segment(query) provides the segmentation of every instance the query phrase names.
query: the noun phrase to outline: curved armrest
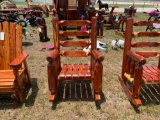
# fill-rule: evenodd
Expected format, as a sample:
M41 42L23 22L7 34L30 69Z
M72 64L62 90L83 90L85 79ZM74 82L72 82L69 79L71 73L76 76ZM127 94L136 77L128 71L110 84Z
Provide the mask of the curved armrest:
M56 49L54 49L49 55L48 54L46 58L48 62L50 62L56 59L56 58L59 54L59 51Z
M21 55L13 60L10 64L10 66L14 67L20 65L29 55L27 51L24 51Z
M105 59L104 58L100 52L98 52L95 48L93 51L92 49L92 54L95 58L97 60L101 62Z
M127 54L127 56L136 62L142 65L144 65L146 63L146 59L142 56L139 55L134 52L130 51L128 51Z

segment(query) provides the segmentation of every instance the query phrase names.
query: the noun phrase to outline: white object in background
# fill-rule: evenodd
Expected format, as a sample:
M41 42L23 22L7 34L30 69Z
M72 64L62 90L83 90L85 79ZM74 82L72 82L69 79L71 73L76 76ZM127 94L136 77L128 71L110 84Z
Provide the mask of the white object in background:
M115 50L116 48L117 50L118 45L117 44L118 40L112 40L111 43L111 48Z
M124 40L119 39L116 44L117 44L119 48L124 48Z
M154 28L159 29L160 28L160 24L156 23L153 23L153 27L156 27Z
M4 40L4 32L0 32L0 40Z
M101 42L97 40L97 50L101 52L107 52L108 50L108 49L105 43ZM86 51L90 51L91 49L91 45L89 45L89 46L84 48L83 50Z
M41 28L38 28L39 32L41 32Z

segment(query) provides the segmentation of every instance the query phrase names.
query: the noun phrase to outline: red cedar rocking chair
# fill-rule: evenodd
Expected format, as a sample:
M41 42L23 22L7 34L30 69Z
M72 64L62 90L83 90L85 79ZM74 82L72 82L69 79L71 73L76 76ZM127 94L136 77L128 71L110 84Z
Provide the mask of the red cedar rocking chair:
M24 97L23 92L26 86L26 84L31 84L31 80L27 65L26 58L28 57L28 53L26 51L22 53L22 26L18 25L13 24L15 23L2 22L0 26L0 32L3 33L4 33L4 38L3 40L3 36L0 41L0 94L9 94L13 100L14 106L16 106L19 100L22 102L24 101Z
M97 36L96 29L97 21L96 17L92 17L92 21L86 20L64 20L58 21L57 15L56 17L53 17L53 31L54 45L54 49L46 58L49 63L48 64L48 81L49 89L51 93L49 99L49 101L53 101L55 98L58 92L59 86L61 81L76 80L91 80L93 85L94 93L95 100L100 100L101 98L100 93L102 89L102 79L103 67L102 62L104 58L96 49L96 42ZM84 57L90 57L90 65L86 64L65 64L61 65L61 56L65 57L74 58L79 59L77 58ZM87 31L82 31L72 30L74 31L69 30L65 31L61 31L59 30L59 26L91 26L91 29ZM60 36L68 37L69 36L90 36L90 41L88 40L80 39L74 40L76 39L70 40L66 40L60 41ZM67 48L74 47L84 47L88 46L91 45L91 50L89 51L77 50L73 49L71 50L61 51L63 47Z
M122 72L120 76L119 77L120 82L128 98L132 103L138 107L138 106L142 105L142 100L141 102L140 96L142 85L151 84L156 84L160 85L160 59L159 52L158 49L156 53L156 51L149 50L151 51L146 51L142 50L145 48L146 49L160 47L160 42L150 41L148 40L150 36L151 37L158 37L160 36L160 32L133 32L133 27L136 26L152 26L154 22L155 23L160 23L160 21L133 21L133 18L128 18L126 22L126 28L125 32L122 32L116 31L118 34L125 37L125 41L123 57L122 70ZM148 59L146 58L157 58L158 60L158 64L159 65L155 66L148 64ZM144 43L144 41L133 42L133 37L144 37L146 36L147 38L147 42L146 39ZM139 50L136 50L139 48L143 48L143 49ZM131 48L135 47L134 48L134 49Z

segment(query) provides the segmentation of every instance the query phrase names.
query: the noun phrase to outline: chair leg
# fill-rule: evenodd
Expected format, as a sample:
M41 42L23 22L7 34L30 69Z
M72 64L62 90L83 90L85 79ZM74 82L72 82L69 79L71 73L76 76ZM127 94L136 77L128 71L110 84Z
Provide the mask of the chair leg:
M119 76L119 80L124 91L128 98L132 103L133 104L138 107L139 106L143 105L142 104L141 100L139 98L135 98L133 97L133 93L127 86L123 78L121 77L123 76Z
M102 63L96 62L94 68L95 66L94 71L94 77L93 84L95 96L95 100L100 100L101 98L99 93L102 91L102 79L103 67Z
M27 76L28 84L31 85L31 79L30 74L28 68L28 66L26 60L24 60L24 64L25 68L26 72L25 70Z
M18 102L19 100L16 94L14 93L12 95L11 93L11 98L13 101L13 105L15 109L18 105Z

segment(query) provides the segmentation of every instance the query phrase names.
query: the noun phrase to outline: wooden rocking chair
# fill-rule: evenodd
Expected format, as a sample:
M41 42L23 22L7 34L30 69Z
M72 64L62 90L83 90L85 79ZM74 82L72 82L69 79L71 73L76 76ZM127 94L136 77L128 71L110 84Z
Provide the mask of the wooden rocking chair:
M26 84L31 84L31 80L30 75L28 71L27 65L26 58L28 55L27 51L22 53L22 28L20 25L16 25L13 23L4 22L0 24L0 36L1 34L0 42L0 94L11 94L11 97L15 106L17 105L18 101L23 102L24 100L23 92L25 88Z
M158 65L156 66L151 65L146 61L150 60L146 58L155 58L159 57L159 50L155 51L154 52L153 49L150 47L154 47L154 50L157 49L155 47L160 47L160 42L150 41L149 40L148 41L149 37L158 37L160 36L160 32L133 32L133 26L152 26L154 22L156 23L160 23L160 21L139 21L135 22L134 23L133 18L128 18L126 22L126 29L125 33L116 31L118 34L125 37L125 41L123 57L122 69L122 73L119 77L120 82L128 98L134 105L138 106L142 105L142 102L140 98L139 99L140 96L142 85L151 84L156 84L160 85L160 59L158 59ZM147 40L143 41L135 42L133 42L132 38L135 37L145 37L146 35L147 39ZM144 49L148 49L147 50L150 48L151 49L153 50L147 51L144 51ZM134 46L134 50L133 48Z
M97 36L96 29L97 21L96 17L92 17L92 21L86 20L64 20L58 21L57 15L56 17L53 17L53 29L54 45L54 49L46 58L49 63L48 64L48 83L51 94L49 98L50 101L53 101L58 92L60 82L68 80L91 80L93 85L94 93L95 100L100 100L101 98L100 93L102 89L102 79L103 67L102 62L104 58L96 49L96 40ZM88 65L88 64L75 63L77 64L65 64L61 65L62 56L63 57L69 57L70 59L74 58L77 60L83 57L88 57L92 58L88 61L92 62ZM91 26L91 29L87 31L68 30L66 31L59 31L59 26ZM78 37L75 41L75 37L74 38L73 40L66 40L60 41L60 36L69 37L69 36L90 36L90 40L85 39L78 39ZM75 50L78 47L86 47L88 46L91 45L91 51ZM64 48L72 48L71 50L61 51Z

